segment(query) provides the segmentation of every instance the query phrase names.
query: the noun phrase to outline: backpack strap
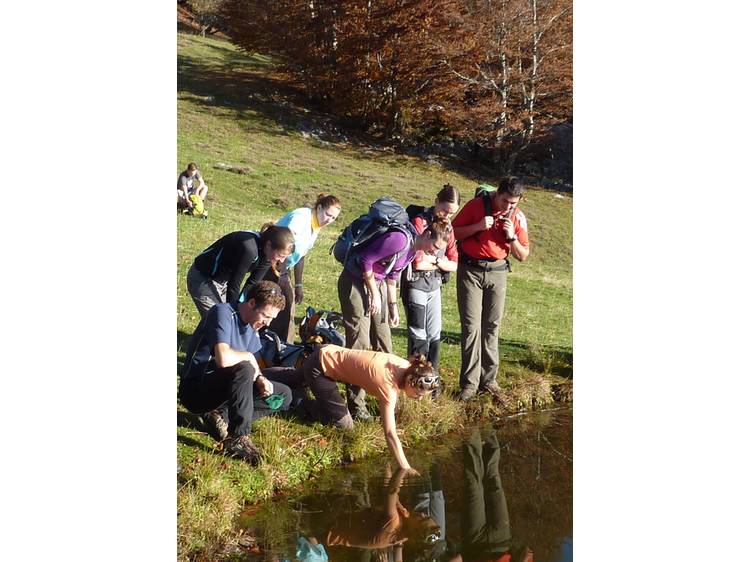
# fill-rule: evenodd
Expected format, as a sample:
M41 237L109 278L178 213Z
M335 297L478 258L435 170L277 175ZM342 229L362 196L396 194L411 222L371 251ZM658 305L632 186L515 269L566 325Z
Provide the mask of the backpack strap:
M392 270L398 260L408 253L409 249L414 245L414 235L412 231L405 227L401 227L400 225L394 225L386 232L391 232L395 231L403 233L407 237L407 242L404 248L395 254L392 255L384 272L384 275L388 275Z
M492 206L491 199L491 194L487 192L483 192L481 196L483 202L485 217L489 216L493 216ZM478 237L485 231L481 230L471 236Z
M490 193L485 192L482 196L485 214L485 216L492 216L493 214L492 208L491 197Z

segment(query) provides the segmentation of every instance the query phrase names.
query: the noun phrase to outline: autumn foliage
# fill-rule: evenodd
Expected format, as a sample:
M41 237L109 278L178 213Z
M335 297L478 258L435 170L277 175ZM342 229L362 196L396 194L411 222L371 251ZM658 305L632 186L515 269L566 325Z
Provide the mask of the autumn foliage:
M272 53L295 77L305 92L325 109L357 122L360 126L393 140L412 142L453 140L473 144L493 154L498 167L511 171L519 154L544 136L554 124L572 121L572 0L224 0L222 14L226 32L234 42L249 51Z

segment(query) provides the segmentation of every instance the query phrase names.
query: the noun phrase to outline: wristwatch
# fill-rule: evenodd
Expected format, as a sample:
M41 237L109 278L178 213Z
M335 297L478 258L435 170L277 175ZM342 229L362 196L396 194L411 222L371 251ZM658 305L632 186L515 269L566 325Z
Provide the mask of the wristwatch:
M514 237L512 238L508 238L507 240L508 242L512 242L518 239L516 238L518 237Z

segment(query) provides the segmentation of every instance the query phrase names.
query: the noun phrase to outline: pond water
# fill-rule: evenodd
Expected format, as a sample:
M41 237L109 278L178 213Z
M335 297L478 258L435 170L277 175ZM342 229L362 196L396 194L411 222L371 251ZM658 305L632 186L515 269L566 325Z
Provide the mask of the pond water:
M246 540L251 547L230 560L265 561L399 562L422 561L489 562L572 562L572 523L572 409L565 409L521 415L459 434L441 437L406 452L420 476L409 476L392 469L389 455L329 472L309 483L304 493L277 498L261 506L248 509L239 520Z

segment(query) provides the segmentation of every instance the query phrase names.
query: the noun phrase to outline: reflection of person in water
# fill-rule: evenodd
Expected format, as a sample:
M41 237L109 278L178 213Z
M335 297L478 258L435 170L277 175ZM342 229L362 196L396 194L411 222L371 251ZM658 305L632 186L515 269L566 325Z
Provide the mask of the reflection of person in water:
M428 559L438 559L446 551L446 525L445 502L439 463L433 462L429 469L428 477L422 480L418 488L414 507L414 511L418 513L422 513L433 519L439 527L440 531L440 539L433 544L429 554Z
M393 554L396 561L401 558L400 547L408 541L410 546L426 548L440 539L440 528L436 522L425 514L418 512L410 513L399 501L399 492L407 471L400 468L388 482L385 509L379 509L368 507L352 512L342 514L335 519L327 535L327 546L344 546L370 550L395 548Z
M448 559L452 562L533 562L533 553L524 545L517 546L511 538L508 510L499 472L500 450L497 435L493 429L483 430L475 429L463 447L463 452L465 487L465 512L462 518L463 534L463 545L460 553L455 553Z

